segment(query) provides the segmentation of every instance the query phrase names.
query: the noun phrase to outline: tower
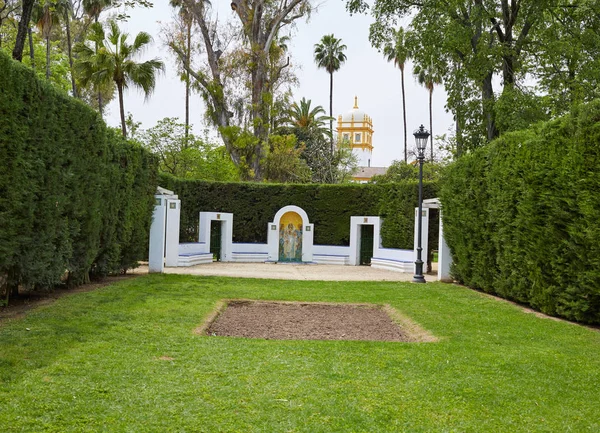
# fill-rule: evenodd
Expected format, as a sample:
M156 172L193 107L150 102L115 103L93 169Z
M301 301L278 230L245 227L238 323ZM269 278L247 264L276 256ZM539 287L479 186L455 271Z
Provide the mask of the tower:
M358 108L358 98L355 96L354 106L352 110L338 117L338 124L337 128L338 136L338 142L348 142L353 152L358 158L358 163L359 167L371 167L373 147L372 142L372 136L374 132L373 127L372 119L366 114Z

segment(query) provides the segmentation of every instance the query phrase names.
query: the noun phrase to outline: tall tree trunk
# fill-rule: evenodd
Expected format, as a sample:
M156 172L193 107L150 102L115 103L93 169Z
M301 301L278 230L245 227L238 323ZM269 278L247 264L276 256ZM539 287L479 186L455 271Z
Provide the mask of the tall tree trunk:
M72 85L72 89L73 97L78 98L77 90L75 81L73 65L72 46L69 15L68 12L65 12L65 20L67 39L68 52L70 68L70 72Z
M49 36L47 36L46 39L46 79L49 79L50 77L50 43Z
M457 109L457 111L455 117L455 127L456 133L455 131L456 145L456 158L460 158L462 155L464 142L463 144L462 129L460 122L460 116Z
M493 75L490 71L483 80L482 93L482 105L485 123L486 125L486 132L487 140L490 141L498 136L498 131L495 124L495 117L493 112L494 106L494 97L492 79Z
M404 162L407 163L407 132L406 109L405 89L404 74L404 65L400 66L401 73L401 77L402 99L403 116L404 134Z
M266 66L264 60L260 59L261 52L254 55L256 66L252 72L252 81L253 85L252 92L252 118L254 135L257 140L255 146L253 158L251 166L254 172L254 180L258 181L262 181L262 173L261 160L263 156L263 146L268 142L268 128L264 127L268 124L268 115L264 112L265 106L263 102L264 92L265 84L264 86L265 70Z
M22 10L21 19L18 26L18 30L16 38L15 45L12 55L13 59L14 59L20 62L22 61L22 56L26 39L32 12L35 0L22 0Z
M99 87L98 90L97 98L98 104L98 108L101 118L103 118L103 100L101 90ZM95 14L94 19L95 23L98 23L99 19L99 14ZM96 41L95 46L95 54L99 53L98 52L98 44Z
M330 105L329 109L330 108L329 112L330 118L329 122L330 124L330 140L331 154L332 156L334 152L333 139L333 133L332 129L333 121L332 102L333 98L333 74L334 73L330 72Z
M187 25L187 42L186 65L186 81L185 104L185 145L187 149L188 143L189 129L190 125L189 121L190 107L190 76L189 71L191 60L191 31L192 21L193 20L189 19Z
M430 151L431 149L430 157L430 161L433 162L434 158L433 150L434 146L434 138L432 126L433 122L432 121L432 103L433 87L433 83L430 87L429 92L429 109L430 131Z
M121 124L123 137L127 138L126 122L124 109L123 92L123 86L121 83L117 83L120 110Z
M35 69L35 65L34 48L33 42L32 31L31 27L28 27L27 31L28 35L29 47L31 63L32 69Z

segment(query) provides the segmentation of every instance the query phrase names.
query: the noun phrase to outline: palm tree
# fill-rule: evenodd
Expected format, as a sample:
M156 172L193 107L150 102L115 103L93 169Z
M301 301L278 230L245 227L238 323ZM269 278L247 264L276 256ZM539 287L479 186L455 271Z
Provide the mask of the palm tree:
M286 120L292 127L305 133L316 132L329 136L330 131L327 129L326 124L327 120L330 120L322 106L317 106L311 109L311 100L307 100L303 97L299 104L295 101L286 112Z
M73 14L73 6L71 0L57 0L63 5L61 8L63 15L66 30L67 40L67 44L69 60L72 88L73 97L77 98L78 96L75 80L75 76L73 66L72 46L72 42L70 24L70 18Z
M110 7L113 3L113 0L82 0L82 4L84 11L88 17L94 21L94 23L98 23L100 14L106 9ZM102 93L101 89L96 89L98 92L97 99L98 103L98 107L101 117L103 114L103 104ZM97 53L98 49L98 45L96 44L95 48Z
M82 78L83 84L92 83L99 87L113 80L118 90L122 130L123 136L127 136L125 113L123 99L123 91L131 85L141 88L147 97L152 93L156 83L156 72L164 70L164 64L158 59L154 59L141 63L137 63L132 59L142 52L145 46L151 42L151 36L147 33L141 32L136 36L132 45L127 43L128 34L122 33L115 21L109 21L108 26L110 31L107 36L101 23L94 23L91 27L90 41L98 45L97 53L91 48L84 44L78 44L74 49L79 56L76 67Z
M61 15L64 15L71 8L71 4L69 0L56 0L54 1L47 1L41 4L39 2L35 4L32 16L38 29L42 35L46 42L46 79L50 79L50 38L53 26L59 23Z
M99 17L102 12L113 4L113 0L83 0L82 5L85 13L92 19L97 23L99 19Z
M170 6L174 8L179 8L179 17L186 27L186 43L185 56L183 68L184 69L183 74L186 86L185 91L185 140L187 144L189 132L189 112L190 90L189 68L191 61L191 34L193 19L193 15L190 13L183 0L170 0Z
M319 44L315 44L314 58L318 67L326 70L330 75L330 108L329 112L330 120L331 152L333 155L333 114L332 110L333 92L333 73L339 70L341 66L347 59L344 51L347 47L341 43L341 39L335 38L333 34L329 35L324 35Z
M433 152L434 144L434 136L432 126L432 98L434 86L441 83L441 78L434 70L432 61L431 67L427 69L423 68L415 67L414 71L416 75L418 82L426 88L429 92L429 106L430 128L430 140L431 152L430 159L433 163L434 156Z
M404 135L404 162L407 163L407 155L408 151L407 146L407 133L406 110L405 88L404 71L405 64L410 55L410 53L405 43L405 37L404 30L401 26L397 31L392 30L394 38L393 39L394 43L386 45L383 52L388 62L393 62L400 69L401 73L402 105L403 113Z

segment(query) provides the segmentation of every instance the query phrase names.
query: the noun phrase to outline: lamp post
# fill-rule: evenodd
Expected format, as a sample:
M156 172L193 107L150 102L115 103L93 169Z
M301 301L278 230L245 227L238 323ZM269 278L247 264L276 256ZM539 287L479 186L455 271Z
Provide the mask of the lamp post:
M417 222L418 226L417 245L417 258L415 262L415 274L413 278L413 282L418 283L426 283L425 279L423 275L422 246L422 188L423 168L424 156L427 145L427 142L430 135L429 131L425 129L422 124L413 134L415 138L418 153L417 157L419 164L419 184L418 213Z

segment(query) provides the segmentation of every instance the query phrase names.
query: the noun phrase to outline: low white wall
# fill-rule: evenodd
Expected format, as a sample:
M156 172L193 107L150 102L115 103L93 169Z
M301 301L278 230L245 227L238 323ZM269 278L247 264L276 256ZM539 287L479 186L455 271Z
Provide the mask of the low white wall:
M243 263L263 263L269 261L269 248L268 244L248 243L233 243L232 246L231 261Z
M413 250L392 249L388 248L378 248L374 253L373 258L380 258L408 262L414 263L413 254Z
M313 262L319 264L344 265L349 265L350 246L339 246L317 245L313 245Z
M374 255L371 261L371 267L376 268L391 270L408 273L412 273L414 270L413 250L407 250L383 248L378 248L374 253Z
M268 253L268 244L250 243L233 243L232 252L235 253Z
M209 251L208 245L204 242L197 242L193 243L179 243L179 255L187 254L202 253L208 253Z

